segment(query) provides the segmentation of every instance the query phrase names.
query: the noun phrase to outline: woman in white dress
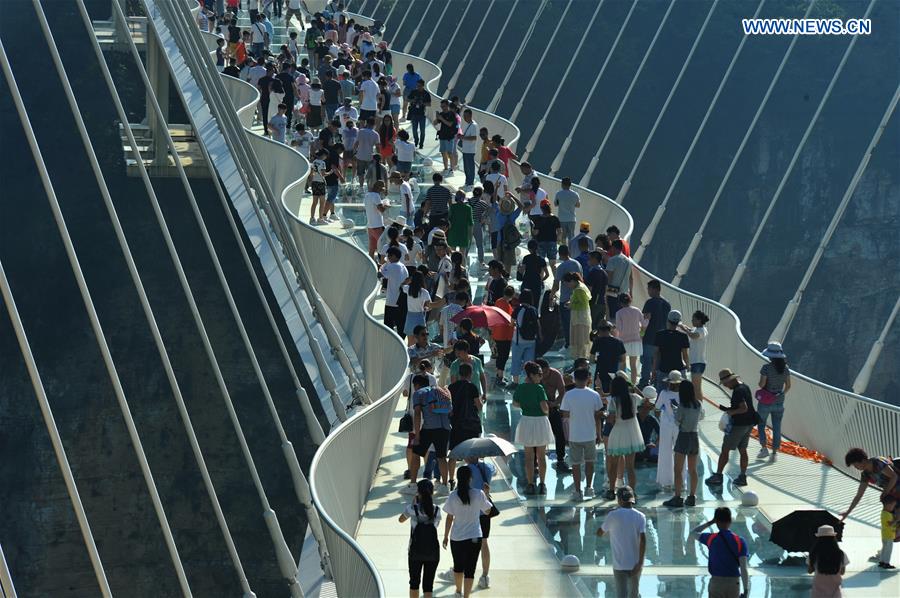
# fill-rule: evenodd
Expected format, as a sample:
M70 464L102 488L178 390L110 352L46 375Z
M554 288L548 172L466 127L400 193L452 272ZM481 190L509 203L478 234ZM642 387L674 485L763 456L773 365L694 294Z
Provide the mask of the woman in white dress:
M636 493L635 454L642 451L646 448L636 414L639 405L644 399L639 395L630 393L627 380L618 375L611 381L609 406L610 416L614 421L607 445L607 459L617 459L616 472L616 478L624 478L626 471L628 475L628 483ZM607 497L615 495L615 489L616 479L611 479Z
M683 379L680 371L674 370L667 375L667 387L660 392L655 403L655 412L660 424L658 444L658 459L656 481L660 486L667 490L674 488L674 447L678 432L678 426L675 419L675 413L678 407L679 387Z

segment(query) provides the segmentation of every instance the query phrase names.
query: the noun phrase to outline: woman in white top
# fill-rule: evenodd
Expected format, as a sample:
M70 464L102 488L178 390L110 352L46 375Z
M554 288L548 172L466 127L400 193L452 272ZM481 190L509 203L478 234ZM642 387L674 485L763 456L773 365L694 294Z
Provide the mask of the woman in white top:
M418 271L413 271L410 277L410 284L402 287L403 291L407 296L407 314L404 329L408 339L408 345L412 345L416 342L413 333L414 328L419 325L425 325L426 321L425 313L434 305L430 294L424 287L424 277L422 273Z
M398 521L403 524L408 518L411 528L408 550L408 563L410 582L410 597L415 598L419 596L420 581L425 598L432 597L433 584L440 557L440 548L437 544L437 532L441 517L441 511L433 504L433 484L430 480L422 479L417 483L417 492L411 504L406 506ZM415 531L419 525L433 526L435 532L424 533Z
M659 421L658 457L656 482L666 490L672 489L675 484L674 457L674 446L679 431L675 416L677 410L679 406L679 389L682 382L682 374L677 370L671 370L666 378L667 386L660 391L655 403L655 412ZM644 390L644 396L647 397L647 390L652 387L648 386ZM682 464L681 476L684 471L684 464Z
M641 396L630 393L628 381L618 373L611 382L609 403L610 417L613 421L613 426L607 444L608 458L617 460L616 470L617 474L615 479L610 479L610 487L607 493L607 497L615 497L615 489L616 479L623 478L627 472L629 485L636 492L635 454L646 449L637 415L638 407L643 400Z
M708 334L706 326L710 318L703 312L698 310L692 316L692 327L680 325L680 328L689 336L690 342L689 355L691 379L697 394L698 398L701 402L704 398L702 391L702 383L703 377L706 367L706 341Z
M473 586L475 571L481 550L482 534L480 519L481 514L487 515L491 509L491 504L482 490L471 488L472 471L466 464L456 471L457 486L455 490L448 498L443 507L446 517L443 546L446 550L449 542L453 559L453 567L455 578L456 594L469 598Z

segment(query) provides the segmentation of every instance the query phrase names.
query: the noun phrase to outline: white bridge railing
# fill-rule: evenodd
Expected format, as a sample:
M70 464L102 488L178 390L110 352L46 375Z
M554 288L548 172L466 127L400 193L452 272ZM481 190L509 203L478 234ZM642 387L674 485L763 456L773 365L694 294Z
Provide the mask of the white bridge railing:
M354 538L395 409L407 362L403 343L372 316L377 281L374 267L364 252L349 242L305 224L288 209L288 197L307 174L308 162L292 149L261 142L249 130L255 109L256 93L244 83L224 75L225 86L263 164L270 168L275 192L281 197L291 230L320 293L350 339L363 370L365 383L373 402L329 434L317 452L311 467L310 480L314 504L322 521L334 579L340 596L384 596L384 589L377 570ZM900 455L900 408L830 386L795 372L783 425L784 435L829 457L842 471L844 452L851 446L863 446L872 454ZM739 317L725 306L661 281L667 301L686 315L701 309L711 318L707 349L709 371L730 367L752 383L765 359L741 334ZM581 196L580 220L590 221L597 230L615 223L627 238L633 230L633 219L625 209L603 194L575 186ZM394 51L394 63L399 73L410 62L435 96L442 72L437 65L418 57ZM473 107L474 119L493 134L501 134L514 149L520 131L511 121ZM634 264L634 295L639 305L647 298L646 282L656 277ZM541 174L542 186L552 196L560 187L560 179ZM372 18L352 15L359 24L372 24Z

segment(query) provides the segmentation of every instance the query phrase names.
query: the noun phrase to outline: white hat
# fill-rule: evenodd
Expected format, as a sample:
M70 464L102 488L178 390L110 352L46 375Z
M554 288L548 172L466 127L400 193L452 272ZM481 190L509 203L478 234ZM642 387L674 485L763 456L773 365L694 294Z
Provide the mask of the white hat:
M671 310L668 314L667 318L668 322L679 324L682 320L682 315L680 311L676 310Z
M400 215L390 220L392 222L401 226L401 227L405 227L407 224L407 220L405 216L401 215Z
M783 350L781 343L774 341L769 341L766 348L762 353L765 357L772 358L780 358L784 359L786 356Z
M653 399L657 398L657 393L656 388L648 384L642 391L643 397L647 399Z
M836 537L837 534L833 526L829 525L821 525L815 534L816 537Z
M681 372L677 370L672 370L667 374L666 379L669 384L678 384L682 382L683 378Z
M337 74L340 75L347 73L348 71L345 65L340 65L337 70Z

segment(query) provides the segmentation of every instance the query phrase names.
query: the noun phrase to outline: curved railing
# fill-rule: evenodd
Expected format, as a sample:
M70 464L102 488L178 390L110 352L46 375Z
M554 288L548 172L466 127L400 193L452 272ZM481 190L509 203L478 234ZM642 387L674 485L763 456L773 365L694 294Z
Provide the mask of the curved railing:
M260 160L264 173L288 220L290 231L300 250L318 292L338 321L354 349L362 369L367 391L374 401L331 432L317 450L310 467L309 480L313 504L321 520L333 578L339 596L384 596L384 588L374 565L353 538L378 464L408 364L407 352L401 339L373 317L372 310L379 288L376 270L367 255L353 243L308 225L296 216L302 184L308 173L309 163L302 155L286 146L255 134L251 130L259 92L247 82L222 75L223 84L243 126L249 142Z
M832 386L795 372L782 427L785 436L828 457L839 469L852 474L842 463L847 449L854 446L865 447L872 454L900 455L900 408ZM766 360L743 336L738 315L724 305L682 289L657 278L638 264L633 264L635 303L640 304L647 299L646 281L659 279L664 288L664 295L671 305L687 316L699 309L711 317L707 344L707 365L712 377L721 369L730 368L753 384ZM579 192L582 204L578 211L579 219L591 222L595 227L615 224L627 239L634 228L632 216L620 205L600 193L578 186L572 186ZM410 62L426 81L427 89L436 96L441 70L437 65L421 58L394 51L394 66L400 71ZM513 149L520 133L513 123L496 115L472 107L474 120L489 129L491 135L499 133ZM552 197L561 185L560 179L540 173L542 186Z

